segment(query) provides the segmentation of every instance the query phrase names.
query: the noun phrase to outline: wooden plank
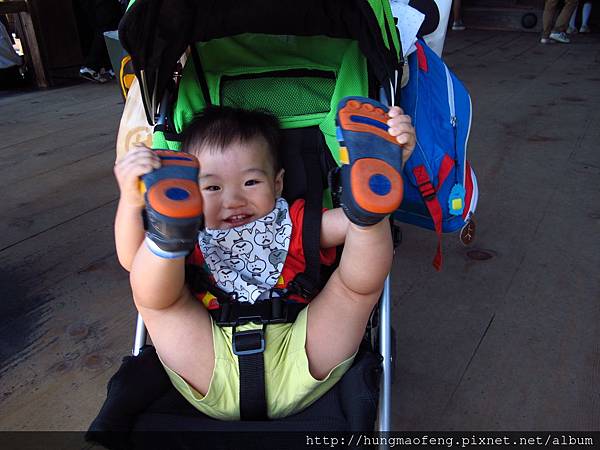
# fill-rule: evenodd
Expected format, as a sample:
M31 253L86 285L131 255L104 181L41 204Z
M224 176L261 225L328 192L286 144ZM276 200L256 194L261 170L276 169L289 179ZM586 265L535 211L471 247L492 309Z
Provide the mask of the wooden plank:
M81 98L92 97L98 90L92 89L90 95L66 95L70 89L85 93L85 85L66 89L60 89L60 94L50 97L46 95L44 100L37 100L33 97L27 96L18 104L11 105L6 111L8 117L18 117L19 121L9 119L0 128L13 131L16 142L3 148L0 154L0 186L6 186L23 179L24 174L30 177L45 173L102 151L106 151L114 156L114 146L117 132L118 118L122 109L122 105L109 102L107 106L99 105L93 99L93 105L102 109L88 114L86 104L81 103ZM36 122L24 114L19 113L19 108L28 110L45 109ZM35 128L37 133L30 132L29 127ZM111 164L107 157L108 168ZM87 113L81 115L82 110Z
M114 154L108 146L106 150L77 162L37 176L35 180L25 179L5 188L3 199L6 203L0 230L0 250L9 247L31 236L41 233L96 207L114 201L118 196L116 185L113 181L112 172Z
M114 82L104 84L90 83L84 83L68 88L53 89L46 91L44 97L33 93L0 101L3 109L9 113L19 111L23 117L10 116L13 121L7 124L3 123L2 126L28 122L34 119L39 119L44 117L51 118L64 112L65 108L70 108L69 114L75 111L82 114L87 106L95 104L100 105L119 104L123 105L119 95L118 88ZM87 84L92 85L89 90Z
M3 91L0 97L0 105L3 107L7 107L10 105L18 105L24 102L36 100L42 103L41 100L48 99L70 95L71 97L83 89L85 89L85 86L92 83L84 83L82 78L82 82L78 84L74 84L68 88L63 87L57 88L51 88L43 90L34 89L14 91ZM93 89L87 92L90 95L94 95ZM27 113L31 111L28 109L20 112Z
M514 40L516 35L515 33L481 31L479 30L471 30L465 35L456 33L460 32L449 32L446 38L443 55L446 59L452 62L452 58L455 54L459 54L472 60L475 60L491 51L495 50L498 46L503 45Z
M502 296L497 296L496 321L469 369L466 382L459 386L445 413L444 428L458 427L468 415L470 425L477 429L488 429L493 423L500 423L508 429L593 430L599 420L600 410L597 398L590 394L595 391L599 375L597 360L600 331L597 326L598 315L597 300L600 289L597 273L600 262L597 223L588 217L597 211L597 203L585 191L597 179L599 171L583 174L581 165L567 162L551 184L544 199L541 214L536 214L537 228L527 235L528 241L519 264L513 267L513 275ZM588 216L587 220L577 220L577 232L573 232L573 222L564 219L569 215L575 217ZM600 158L596 158L596 167L600 168ZM583 278L592 282L582 284ZM536 380L527 384L525 379ZM544 267L537 272L534 267Z
M58 130L37 138L18 143L2 150L0 154L0 188L6 189L15 184L23 181L23 177L36 178L49 172L60 173L60 169L65 166L75 164L83 159L95 156L101 153L107 153L107 158L100 163L106 168L110 167L115 154L115 137L116 131L112 130L114 118L109 120L99 120L88 123L84 126L77 126L64 130ZM82 146L82 141L87 144Z
M31 113L25 121L22 114L35 108L35 94L23 96L29 101L11 102L10 114L21 119L8 124L14 145L4 147L0 153L0 176L7 213L1 222L0 287L2 293L0 332L0 407L3 411L0 430L84 430L97 412L104 395L107 380L131 346L135 317L127 274L116 262L112 229L117 193L112 173L115 137L121 106L94 85L83 85L43 94L45 111Z
M0 422L0 430L85 430L102 402L108 377L116 370L122 357L130 351L136 315L131 300L127 274L117 263L112 242L112 220L115 204L110 203L0 253L0 264L3 269L0 281L3 299L0 305L3 320L0 326L0 393L0 407L3 412Z
M117 81L113 81L102 84L89 82L82 80L82 82L68 87L57 88L53 88L45 90L33 90L29 92L17 93L13 95L0 96L0 106L2 110L13 114L9 117L16 118L14 114L18 113L23 119L40 115L59 112L63 107L80 103L95 102L111 99L117 101L121 98Z
M31 17L38 35L38 41L44 61L49 83L53 85L59 84L61 76L77 77L79 69L83 62L79 32L74 11L73 0L54 0L50 2L42 0L28 0ZM107 26L102 21L101 27ZM105 14L103 9L101 13Z
M5 248L60 224L97 206L114 200L118 195L112 175L115 153L116 126L120 105L109 102L108 106L102 104L94 105L92 109L85 104L76 102L62 109L61 116L42 115L29 121L35 129L34 133L21 136L24 127L18 121L6 139L18 139L19 143L2 152L0 159L0 174L4 174L2 183L6 208L0 228L0 248ZM90 112L101 116L90 120ZM57 123L66 128L57 132ZM85 108L86 114L80 114L81 108ZM43 141L41 148L36 145Z
M24 118L18 115L12 117L6 122L0 123L0 133L3 137L0 149L6 148L62 130L82 126L82 118L83 123L95 114L106 114L106 118L114 120L114 130L118 125L123 104L111 93L107 91L107 97L86 101L81 101L66 105L57 110L33 115Z

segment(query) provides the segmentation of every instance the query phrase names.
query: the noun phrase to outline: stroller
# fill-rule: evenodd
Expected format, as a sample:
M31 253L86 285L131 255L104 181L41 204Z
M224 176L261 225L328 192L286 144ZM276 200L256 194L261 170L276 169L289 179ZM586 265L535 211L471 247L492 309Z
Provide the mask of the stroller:
M210 104L269 110L278 118L283 129L282 160L287 177L283 195L290 203L299 198L305 199L303 235L306 271L295 280L297 289L308 297L322 286L326 276L319 264L320 217L323 204L333 206L336 190L328 188L331 171L340 164L339 145L336 137L335 114L339 100L350 95L377 98L388 104L398 104L403 62L399 39L388 1L369 0L285 0L271 1L197 0L137 0L128 10L120 24L120 40L130 55L141 89L147 121L154 126L153 148L179 150L181 133L197 113ZM303 412L277 421L255 420L236 422L220 422L204 416L187 403L172 387L152 346L147 346L144 324L138 316L133 356L125 357L122 366L109 382L107 399L85 437L111 448L151 448L157 444L155 435L135 432L152 430L257 431L359 431L390 430L393 332L390 322L389 277L377 309L374 313L353 366L336 386ZM294 316L294 307L284 304L268 305L250 314L234 305L220 310L231 325L247 315L258 316L263 323ZM169 447L197 448L199 437L171 433ZM226 446L222 433L218 433L218 442L203 441L207 448ZM187 50L188 58L184 67L179 60Z

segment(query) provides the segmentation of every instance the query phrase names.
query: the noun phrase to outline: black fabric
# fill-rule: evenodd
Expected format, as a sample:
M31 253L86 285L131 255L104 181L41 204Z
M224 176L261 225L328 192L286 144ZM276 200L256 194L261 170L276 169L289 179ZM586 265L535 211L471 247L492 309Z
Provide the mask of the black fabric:
M292 416L272 421L219 421L203 415L181 396L170 383L152 347L145 348L140 356L125 358L122 366L109 382L107 399L86 435L86 440L99 443L110 449L162 449L269 448L277 449L290 448L289 442L281 442L269 432L302 431L320 431L327 432L344 431L351 432L372 431L376 419L381 369L381 357L364 345L357 355L351 368L334 387L308 408ZM271 438L260 442L246 441L238 442L243 435L227 431L243 432L248 431L259 432Z
M305 195L305 204L303 222L303 231L302 238L305 261L305 266L304 277L297 277L295 281L301 283L301 288L304 278L304 283L310 283L306 286L309 295L313 295L312 289L317 290L319 286L320 278L320 234L322 213L323 177L314 174L321 174L320 159L320 152L325 151L322 140L319 132L319 140L315 142L309 142L307 148L315 149L311 152L305 152L305 172L307 181L307 191Z
M424 14L425 18L416 35L421 38L435 31L439 27L440 15L439 10L434 0L410 0L409 5Z
M208 105L212 105L212 103L208 86L203 67L197 50L195 45L190 46L191 50L192 59L193 59L196 76L202 92L205 104Z
M172 385L158 358L154 346L145 346L138 356L125 356L117 372L110 379L107 386L107 397L98 415L91 424L85 438L113 449L128 448L128 436L139 415L154 403L156 399L173 389Z
M83 65L97 71L101 68L110 69L111 65L104 38L103 32L114 30L118 25L123 13L122 8L118 0L73 0L73 8L77 23L82 49L82 53L86 56Z
M174 132L175 128L172 119L172 108L177 96L179 82L181 77L176 75L175 79L169 81L161 102L155 127L154 128L154 132L158 131L163 132L165 139L169 140L180 141L184 140L179 134ZM177 74L181 74L182 68L178 62L177 70Z
M265 389L264 368L264 347L261 351L250 354L238 354L238 361L240 377L239 396L240 394L240 419L246 421L265 420L267 417L267 409ZM237 337L238 345L238 350L261 348L261 342L256 342L257 333L242 335ZM244 340L248 342L240 342Z
M304 213L304 218L302 222L302 244L306 266L304 270L304 275L312 285L308 285L310 295L310 289L313 285L315 290L319 287L319 282L321 262L320 254L321 248L321 222L323 203L323 178L319 176L311 176L311 174L320 174L320 153L327 150L323 146L323 142L319 132L319 144L315 143L314 148L318 150L314 152L307 152L305 158L305 168L309 182L307 186L308 189L305 196ZM295 280L301 283L302 278ZM309 146L314 143L310 142Z
M330 170L337 166L326 146L324 138L318 126L314 126L298 129L286 129L281 131L282 137L279 154L285 173L285 179L283 195L290 205L297 199L305 198L313 183L323 186L327 186L327 176ZM306 158L312 162L318 159L318 164L310 169L307 165ZM321 207L322 192L319 192L319 204Z
M265 420L267 417L267 407L265 389L264 366L264 350L265 346L264 335L264 329L252 330L238 332L234 326L232 334L232 343L233 351L238 357L238 363L240 379L239 391L240 407L240 416L241 420Z
M329 172L336 164L326 146L323 135L317 126L307 128L282 130L283 136L280 155L285 173L285 183L283 195L290 204L300 198L305 199L305 207L303 225L303 249L306 262L306 268L304 274L295 280L301 284L301 288L309 290L313 294L321 288L320 239L320 228L322 212L323 190L327 185L327 176Z
M209 310L214 321L220 326L233 326L238 322L240 317L248 317L250 316L259 317L262 323L291 323L295 321L300 311L306 307L306 304L275 298L277 299L265 300L254 304L233 302L221 304L221 308Z
M0 90L16 89L19 88L24 87L28 84L28 80L23 76L18 66L12 66L5 69L0 69Z
M350 38L358 41L360 49L369 61L373 73L381 85L387 85L392 78L395 70L401 71L402 64L395 51L386 47L378 23L368 2L364 0L276 0L272 1L258 0L200 0L192 2L188 0L137 0L129 9L119 24L119 37L123 46L130 55L138 80L142 70L147 88L156 101L160 100L178 60L189 44L248 32L269 34L310 36L321 35L337 38ZM149 106L145 104L148 113Z

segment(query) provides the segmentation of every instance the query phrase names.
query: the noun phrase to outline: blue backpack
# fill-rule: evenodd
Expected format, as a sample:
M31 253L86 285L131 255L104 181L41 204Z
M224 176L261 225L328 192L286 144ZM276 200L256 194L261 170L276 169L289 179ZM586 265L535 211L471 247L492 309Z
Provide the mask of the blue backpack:
M442 232L453 232L461 229L461 241L466 245L472 241L475 227L472 217L477 204L478 192L476 177L466 158L466 150L471 124L472 110L470 97L464 86L439 57L422 40L416 43L417 50L408 56L409 70L409 82L402 90L400 107L412 118L416 131L418 145L404 167L404 199L399 209L394 215L395 220L434 230L438 237L437 251L433 261L434 267L439 271L442 265L441 244Z

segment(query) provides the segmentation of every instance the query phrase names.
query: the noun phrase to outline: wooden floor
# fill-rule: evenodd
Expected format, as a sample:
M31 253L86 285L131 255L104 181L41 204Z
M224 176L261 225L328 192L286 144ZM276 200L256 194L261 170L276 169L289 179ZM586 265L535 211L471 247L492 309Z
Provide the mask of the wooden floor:
M480 202L477 214L478 236L473 252L461 247L454 235L444 237L445 270L437 274L431 266L437 240L430 232L405 226L393 273L394 326L397 332L397 377L394 387L393 425L396 430L600 430L600 35L576 36L573 45L541 46L535 34L468 31L447 36L445 58L471 91L475 113L468 152L480 182ZM82 84L54 90L0 95L0 182L4 208L0 229L0 430L85 430L104 400L106 383L132 345L134 314L126 272L117 265L111 228L118 194L112 174L115 138L122 105L116 85Z

